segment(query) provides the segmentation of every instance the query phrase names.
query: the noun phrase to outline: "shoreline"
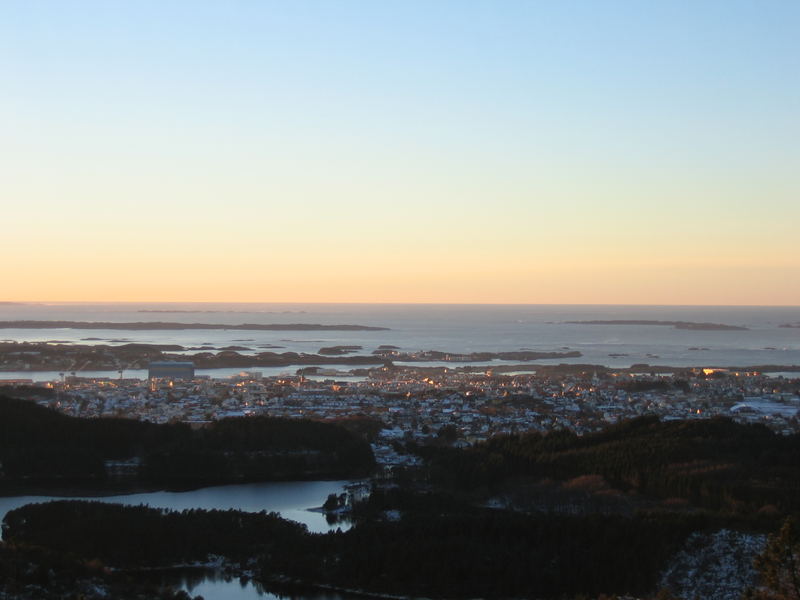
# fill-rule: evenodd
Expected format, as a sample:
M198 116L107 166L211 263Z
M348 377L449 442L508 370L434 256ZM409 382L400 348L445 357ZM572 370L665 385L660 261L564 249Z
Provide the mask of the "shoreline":
M377 350L370 354L342 355L324 353L330 348L323 348L317 353L261 351L254 354L241 354L236 350L251 351L245 347L215 348L193 353L175 354L186 351L184 346L130 343L118 346L106 344L93 345L45 342L0 342L0 371L25 372L48 371L115 371L147 368L151 362L192 362L195 369L278 367L308 367L330 365L369 366L388 366L396 362L447 362L456 366L468 362L500 360L527 362L546 360L579 358L583 355L577 351L525 351L450 353L430 350L410 353L391 350Z
M290 594L306 591L322 591L339 593L360 598L388 600L426 600L417 596L372 592L365 590L303 580L283 575L275 575L265 578L260 578L256 576L252 568L229 560L223 557L210 555L209 560L204 563L190 563L151 567L112 568L115 572L133 576L140 575L157 574L168 575L172 573L179 575L190 572L207 575L221 575L226 578L250 581L260 586L269 593L277 592L280 596L283 591ZM171 588L180 588L174 583L166 582Z
M159 331L200 330L231 330L254 331L388 331L390 328L383 327L347 324L338 324L332 325L296 323L292 324L216 324L194 323L164 322L157 321L151 322L120 322L33 320L20 320L16 321L0 321L0 329L62 329Z
M158 493L189 493L203 489L243 485L315 482L331 482L346 481L352 483L366 480L364 478L342 477L318 477L300 478L294 477L285 479L253 480L218 482L203 482L193 485L170 486L166 485L149 485L145 482L133 483L129 485L117 485L110 483L106 486L94 484L88 484L84 487L75 481L71 486L61 482L50 487L45 483L41 483L30 486L18 485L14 482L0 482L0 498L7 498L24 496L51 497L67 499L74 498L111 498L117 496ZM325 511L321 506L305 509L311 512L320 512L324 514L336 511Z
M606 325L629 326L666 326L681 330L702 331L744 331L749 330L749 327L706 322L698 322L637 319L639 320L623 319L621 320L583 320L565 321L564 324L583 325Z
M410 369L423 371L446 370L458 372L471 372L492 371L497 375L503 375L508 371L530 371L531 376L540 371L549 373L565 371L588 370L597 370L613 373L648 373L671 374L700 369L714 369L741 372L773 373L778 372L800 372L800 365L726 365L711 363L697 363L691 366L676 366L638 363L627 367L614 367L601 364L581 363L539 364L510 364L460 365L458 361L453 361L453 366L439 366L407 365L397 361L389 369ZM244 369L264 367L308 367L309 363L290 363L288 364L251 364L245 365L235 364L211 367L195 365L196 369L205 370L223 370L240 368ZM0 385L4 381L1 377L3 373L42 373L55 372L60 369L48 368L0 368ZM119 369L106 367L92 367L80 370L107 373L119 373ZM364 376L356 373L329 375L330 379ZM357 366L364 363L357 362L349 363L340 360L330 365ZM79 370L73 377L80 378L93 379L97 377L82 377ZM144 381L148 378L123 377L124 380L135 379ZM146 367L125 369L126 371L135 370L146 370ZM380 363L365 363L374 366ZM305 375L315 375L313 372Z

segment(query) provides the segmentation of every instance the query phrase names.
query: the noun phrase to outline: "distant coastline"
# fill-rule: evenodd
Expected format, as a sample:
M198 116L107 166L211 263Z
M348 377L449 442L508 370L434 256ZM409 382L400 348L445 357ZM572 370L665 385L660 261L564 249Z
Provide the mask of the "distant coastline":
M92 329L115 330L235 330L262 331L388 331L388 327L382 327L348 324L340 324L332 325L296 323L292 324L216 324L165 322L108 322L22 320L18 321L0 321L0 329Z
M705 322L670 321L658 320L581 320L579 321L564 321L568 324L591 325L641 325L670 326L676 329L691 330L734 330L739 331L748 329L747 327Z
M173 354L186 351L185 347L174 344L147 344L129 343L117 346L102 344L95 345L65 344L46 342L0 342L0 371L48 371L53 370L74 371L79 364L80 370L101 371L118 371L123 364L126 369L144 369L153 361L191 361L199 369L335 365L374 366L387 364L394 360L430 362L437 361L453 362L505 360L533 361L543 359L561 359L582 357L578 351L561 352L511 352L459 354L430 351L415 353L399 353L389 356L377 351L371 355L343 355L336 352L315 354L265 351L251 355L239 353L236 349L249 350L244 347L211 348L191 354Z
M303 310L293 311L264 311L242 310L214 310L210 309L206 310L192 309L193 310L183 309L142 309L135 312L140 313L163 313L167 314L196 313L202 314L215 313L237 313L250 314L254 313L267 314L306 314L307 311Z

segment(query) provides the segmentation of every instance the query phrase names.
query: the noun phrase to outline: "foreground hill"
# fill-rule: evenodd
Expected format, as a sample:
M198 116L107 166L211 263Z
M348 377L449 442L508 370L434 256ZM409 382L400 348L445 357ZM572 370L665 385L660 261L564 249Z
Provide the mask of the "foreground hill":
M700 564L690 556L699 531L711 539L719 531L766 533L778 530L782 521L800 511L798 436L780 436L760 426L739 425L726 420L664 422L646 416L582 437L563 432L501 436L469 449L417 448L427 459L426 467L377 486L370 496L352 509L353 526L349 531L315 535L274 515L195 510L180 513L147 508L72 501L29 505L8 513L5 523L6 552L15 560L34 547L47 553L49 561L71 556L124 570L168 566L220 555L268 585L291 583L414 597L449 598L596 598L605 593L653 597L660 586L678 576L663 577L676 555L689 553L686 564ZM148 440L158 451L143 452L152 477L158 461L217 477L227 457L274 456L273 448L284 445L278 456L317 456L332 452L328 443L302 437L323 432L310 423L295 432L302 441L295 452L285 450L296 439L286 423L254 420L223 422L203 433L145 425L108 424L118 428L115 443ZM56 426L74 427L74 422L36 412L50 422L49 430L63 447L76 438L55 432ZM748 556L720 556L734 569L752 566L755 549ZM278 446L265 446L262 438L271 427L283 430L272 437ZM16 422L46 440L48 435L23 419ZM82 435L94 436L92 421L84 421ZM349 438L338 432L327 432L338 444ZM7 405L32 418L26 408L12 402ZM492 502L501 496L511 500L506 505ZM95 439L116 447L99 433ZM212 466L194 467L207 460Z
M738 424L726 419L714 419L660 422L654 415L623 422L597 433L579 436L567 431L499 436L475 447L460 451L444 448L418 448L418 452L429 459L432 479L449 488L490 493L534 483L593 492L601 496L631 497L669 500L672 505L683 505L727 514L788 513L800 510L800 435L782 436L763 426Z
M698 524L698 519L535 517L451 505L447 513L408 508L397 522L370 518L345 533L308 534L303 527L269 514L250 514L237 511L168 511L95 502L61 501L42 504L30 504L7 514L3 535L16 547L43 547L57 556L70 555L120 568L154 567L206 560L209 554L225 556L229 561L253 565L262 581L286 580L418 597L515 597L538 598L609 591L647 591L653 584L658 568Z
M220 420L196 431L185 424L159 425L127 419L82 419L69 417L27 401L0 396L0 489L29 483L57 485L105 481L121 473L140 482L176 486L261 480L353 477L367 475L375 463L369 444L361 437L333 424L312 421L257 417Z

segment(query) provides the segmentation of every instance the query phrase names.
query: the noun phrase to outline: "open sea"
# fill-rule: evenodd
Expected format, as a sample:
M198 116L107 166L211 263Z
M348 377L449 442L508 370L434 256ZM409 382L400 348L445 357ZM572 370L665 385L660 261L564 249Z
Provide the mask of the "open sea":
M455 353L512 351L524 349L536 351L580 351L580 358L535 361L530 364L583 363L620 367L644 363L655 366L711 366L800 365L800 328L779 327L786 324L800 324L800 307L626 306L556 305L303 304L125 303L10 303L0 304L0 320L55 320L121 322L159 321L218 324L259 323L350 324L385 327L388 331L272 331L206 330L164 331L154 330L0 329L0 340L29 341L52 341L88 344L121 344L133 342L196 347L205 344L218 348L235 345L247 348L242 354L266 351L315 353L323 346L352 345L364 348L353 354L368 354L382 345L394 345L404 351L436 350ZM686 330L656 325L595 325L566 323L589 320L652 320L712 323L746 327L746 330ZM0 378L9 378L9 373L0 373Z

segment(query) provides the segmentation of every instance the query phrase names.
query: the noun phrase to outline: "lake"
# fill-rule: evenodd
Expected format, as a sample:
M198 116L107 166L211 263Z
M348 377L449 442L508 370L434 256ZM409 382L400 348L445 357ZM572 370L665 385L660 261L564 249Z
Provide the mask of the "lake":
M228 575L220 571L195 569L178 569L153 574L149 577L156 583L184 590L192 596L201 596L206 600L285 600L289 597L293 600L348 600L358 598L364 600L365 597L324 591L315 591L306 589L288 592L278 593L268 591L257 582L250 580Z
M26 504L68 499L81 499L133 505L145 504L152 507L174 510L196 509L241 510L249 512L278 512L282 517L304 524L310 532L322 533L339 528L347 529L348 525L344 523L329 525L324 514L307 510L311 508L320 507L331 493L340 494L349 481L301 481L256 483L207 487L189 491L174 492L164 491L91 497L21 496L0 497L0 521L7 512Z
M194 509L242 510L249 512L272 511L277 512L283 517L304 524L310 532L322 533L340 528L344 530L350 526L346 523L329 525L324 514L307 509L320 507L331 493L341 494L349 481L334 481L306 481L272 482L217 486L179 492L158 491L154 492L91 497L23 496L0 497L0 521L5 518L6 513L25 504L67 499L81 499L133 505L145 504L152 507L175 510ZM213 570L187 570L165 571L159 578L162 582L187 591L192 597L200 595L206 600L275 600L286 597L267 592L257 583L252 581L242 581ZM346 596L334 593L304 592L290 596L297 600L345 600Z

